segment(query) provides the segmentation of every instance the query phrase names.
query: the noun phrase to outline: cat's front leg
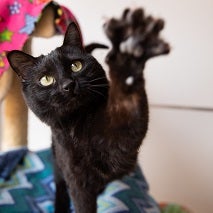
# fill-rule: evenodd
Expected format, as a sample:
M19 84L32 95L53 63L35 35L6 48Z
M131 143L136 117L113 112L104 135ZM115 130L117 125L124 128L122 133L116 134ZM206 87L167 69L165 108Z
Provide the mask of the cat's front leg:
M107 21L104 26L105 33L111 42L113 47L105 59L109 67L110 80L110 85L107 111L109 120L109 130L111 140L116 141L115 144L123 151L120 153L133 153L132 156L135 156L142 141L146 133L148 124L148 103L145 88L145 83L143 73L146 61L151 58L158 55L167 54L169 51L169 46L160 36L160 31L164 28L164 23L162 19L156 19L151 16L146 16L143 10L140 8L132 11L127 9L120 18L116 19L114 18Z
M66 183L62 180L60 181L56 181L56 186L55 203L55 213L62 213L60 212L69 213L70 211L70 201L69 196L67 192L67 190Z
M112 44L112 48L106 58L106 61L109 66L109 72L111 80L110 95L110 100L118 100L130 110L134 109L133 105L129 102L135 103L138 99L137 96L143 97L143 90L145 93L143 74L144 67L147 60L153 57L169 53L169 45L160 36L160 32L164 26L164 21L161 19L157 19L150 16L146 16L143 9L140 8L132 11L128 9L124 11L122 16L118 19L113 18L107 21L104 25L104 29L105 33L111 42ZM115 103L116 107L119 106L118 103Z
M97 211L97 206L96 201L97 197L96 193L92 192L90 192L84 187L80 186L77 183L71 184L69 188L69 193L70 191L72 203L74 204L75 213L96 213Z
M63 177L62 176L61 172L57 165L57 164L54 159L54 175L56 188L55 199L55 213L70 213L70 200L68 192L67 186Z

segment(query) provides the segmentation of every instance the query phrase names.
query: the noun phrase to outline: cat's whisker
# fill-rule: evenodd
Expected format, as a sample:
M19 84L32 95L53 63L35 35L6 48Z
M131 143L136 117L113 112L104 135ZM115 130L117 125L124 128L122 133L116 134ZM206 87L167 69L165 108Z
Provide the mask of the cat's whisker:
M89 82L93 82L99 80L106 79L106 77L101 77L94 79L89 81Z
M110 86L107 84L93 84L89 86L92 87L104 87L108 88Z
M100 92L96 90L94 90L90 88L87 89L93 93L97 94L105 98L106 100L107 97L103 94Z

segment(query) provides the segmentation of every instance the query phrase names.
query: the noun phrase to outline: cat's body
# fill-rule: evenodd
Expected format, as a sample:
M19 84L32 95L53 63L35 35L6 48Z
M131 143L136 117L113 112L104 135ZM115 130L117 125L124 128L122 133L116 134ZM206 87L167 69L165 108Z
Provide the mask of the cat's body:
M36 58L17 51L10 52L8 57L13 68L21 77L23 82L23 90L27 104L37 116L51 127L52 133L53 149L56 167L55 173L56 187L56 212L69 212L69 195L70 193L75 209L76 213L95 213L97 208L96 203L97 196L104 188L109 181L120 178L133 170L136 164L138 151L144 137L147 131L148 121L148 106L143 76L142 73L147 58L141 57L135 57L133 51L128 53L120 51L118 43L114 42L108 31L110 28L111 22L106 28L106 32L113 43L113 47L107 59L110 70L109 71L111 80L108 82L104 71L97 61L89 54L83 48L78 30L74 22L70 25L65 36L63 45L52 52L47 56L41 56ZM126 28L132 27L132 24L122 26L125 31L122 35L126 36ZM168 52L165 45L160 54ZM124 15L120 21L126 23L126 15ZM133 18L137 11L130 14ZM124 37L118 41L123 42ZM134 38L134 32L132 34Z

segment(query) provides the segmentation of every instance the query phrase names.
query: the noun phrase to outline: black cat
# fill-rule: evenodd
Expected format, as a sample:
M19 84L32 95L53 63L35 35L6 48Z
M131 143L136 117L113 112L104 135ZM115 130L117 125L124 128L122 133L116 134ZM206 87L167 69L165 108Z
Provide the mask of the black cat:
M56 191L55 212L60 213L69 212L69 194L73 201L76 213L95 213L97 208L96 201L97 196L104 188L107 183L123 176L134 170L140 145L147 132L148 120L148 106L143 75L144 63L151 57L169 52L169 45L159 38L159 33L163 28L163 21L145 16L141 8L134 11L126 10L120 19L110 19L104 26L105 32L112 44L112 48L106 59L109 66L110 82L106 77L105 72L95 58L86 52L82 44L79 31L75 23L71 23L68 28L62 46L53 51L48 55L35 58L20 51L12 51L7 55L10 64L17 74L21 77L25 99L29 107L40 119L51 127L52 133L52 144L56 167L55 171Z

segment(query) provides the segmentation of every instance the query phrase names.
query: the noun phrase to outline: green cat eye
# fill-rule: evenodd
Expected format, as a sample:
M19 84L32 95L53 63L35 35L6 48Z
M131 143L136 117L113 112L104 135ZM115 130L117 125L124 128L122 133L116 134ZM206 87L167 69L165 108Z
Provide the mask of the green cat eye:
M82 68L82 63L79 61L74 61L71 65L71 70L74 72L79 72Z
M47 86L51 85L55 83L55 79L51 76L44 75L46 76L43 76L40 80L41 85L43 86Z

